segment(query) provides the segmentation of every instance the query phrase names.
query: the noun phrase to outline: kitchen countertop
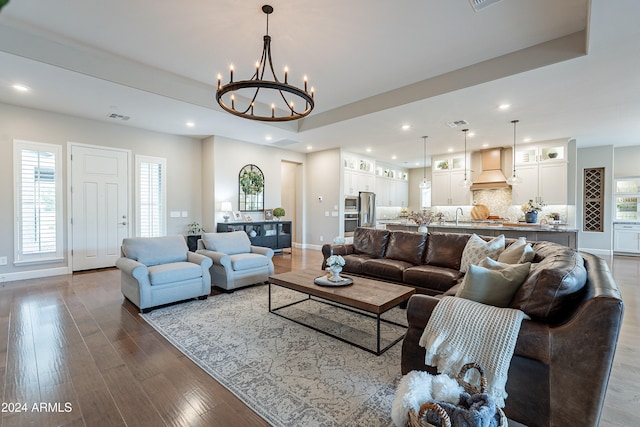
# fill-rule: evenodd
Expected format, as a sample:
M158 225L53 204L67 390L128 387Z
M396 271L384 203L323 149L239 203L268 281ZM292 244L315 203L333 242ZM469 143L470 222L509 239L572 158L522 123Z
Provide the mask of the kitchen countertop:
M553 232L577 232L577 229L567 228L566 225L553 225L531 224L520 223L511 225L508 223L490 221L466 222L460 221L456 226L455 222L447 222L444 224L433 223L428 225L428 229L436 229L440 228L447 229L455 228L464 229L475 228L480 229L503 230L530 231ZM419 226L414 223L399 223L396 225L400 225L417 229Z

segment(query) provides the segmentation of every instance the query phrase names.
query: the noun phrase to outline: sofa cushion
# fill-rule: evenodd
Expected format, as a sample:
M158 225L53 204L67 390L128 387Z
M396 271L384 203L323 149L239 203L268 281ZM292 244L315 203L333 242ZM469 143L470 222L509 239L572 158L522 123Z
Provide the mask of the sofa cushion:
M174 236L152 237L153 238L139 237L127 238L123 239L122 248L123 255L128 258L135 260L147 266L177 262L186 261L188 249L184 236Z
M354 237L353 246L355 254L362 254L377 258L381 258L384 256L390 231L377 229L361 227L357 227L354 233Z
M202 268L197 264L189 262L175 262L173 263L161 264L148 267L150 285L161 285L169 283L173 283L202 277Z
M369 259L363 263L363 271L369 276L380 278L391 281L402 282L404 270L414 265L405 261L382 258L380 259Z
M500 307L508 307L513 297L526 278L530 269L531 263L519 264L506 264L495 261L488 257L482 261L480 265L470 265L462 283L456 294L457 297L468 299L485 304Z
M470 236L466 234L445 233L431 232L428 238L426 255L425 260L425 264L447 268L460 271L460 262L464 248Z
M470 237L463 251L460 263L460 271L464 273L467 271L470 265L479 265L481 261L488 257L495 260L505 248L505 236L501 234L488 242L481 238L477 234L473 233Z
M343 272L358 274L363 274L363 266L366 261L373 259L371 256L359 254L353 254L349 255L344 255L343 257L345 261L345 265L343 267Z
M421 264L426 246L427 237L427 233L422 233L402 231L391 231L385 254L385 258L388 258L403 261L416 265Z
M233 231L235 232L217 233L205 233L201 236L206 249L227 254L230 255L242 253L249 253L251 250L251 243L245 231Z
M520 264L532 261L535 254L530 244L526 242L526 237L520 237L514 242L505 248L505 249L498 257L497 261L502 263L511 264Z
M264 267L269 265L269 258L263 255L255 253L241 253L235 254L229 256L231 263L232 269L235 271L245 270L249 269L254 268Z
M404 271L403 278L404 284L425 288L432 289L442 292L446 291L457 284L462 275L459 270L436 266L428 265L421 265L408 268Z
M573 302L582 298L582 290L586 282L587 274L583 259L579 252L561 245L549 242L536 242L533 246L536 253L534 261L543 257L538 263L532 263L531 272L512 300L510 307L520 309L534 319L545 323L554 324L558 322L569 312Z

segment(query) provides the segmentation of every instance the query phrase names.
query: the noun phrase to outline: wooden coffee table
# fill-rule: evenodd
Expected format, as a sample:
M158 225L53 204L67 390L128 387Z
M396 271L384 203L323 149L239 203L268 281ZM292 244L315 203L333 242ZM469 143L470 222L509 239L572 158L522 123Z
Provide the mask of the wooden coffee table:
M381 350L381 322L407 328L405 325L381 318L381 315L402 302L407 300L415 293L415 289L408 287L362 277L350 276L355 282L351 285L340 287L321 286L314 283L314 279L324 274L322 270L305 269L269 276L269 311L282 317L340 340L377 355L381 354L403 339L403 334ZM371 349L346 339L284 315L277 312L287 307L304 302L310 299L325 303L366 316L376 318L376 339L377 345L376 349ZM272 306L272 285L276 285L306 294L308 298L274 308Z

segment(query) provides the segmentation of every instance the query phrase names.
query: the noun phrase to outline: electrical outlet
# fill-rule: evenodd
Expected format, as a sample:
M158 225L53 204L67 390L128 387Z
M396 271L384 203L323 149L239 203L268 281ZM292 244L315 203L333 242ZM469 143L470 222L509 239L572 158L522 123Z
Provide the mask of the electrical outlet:
M0 256L0 265L7 265L7 258L6 256L2 256L1 258Z
M319 241L322 242L324 241L324 239L323 235L320 235L319 237Z

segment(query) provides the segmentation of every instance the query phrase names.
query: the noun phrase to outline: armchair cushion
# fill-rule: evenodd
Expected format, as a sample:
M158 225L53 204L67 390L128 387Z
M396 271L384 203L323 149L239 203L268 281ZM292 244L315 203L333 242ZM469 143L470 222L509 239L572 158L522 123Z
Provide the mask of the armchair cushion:
M122 252L124 256L139 262L147 266L186 261L188 249L182 236L166 236L162 237L157 237L152 239L141 237L128 238L124 239L122 246Z
M231 265L234 271L244 270L254 268L263 267L267 267L269 264L269 258L263 255L255 253L243 253L239 254L230 255Z
M167 264L155 265L148 268L150 281L151 286L160 285L192 279L201 278L203 274L202 266L191 262L176 262Z
M233 231L235 232L221 233L205 233L201 236L206 249L231 255L242 253L249 253L251 250L251 243L247 235L244 231Z

